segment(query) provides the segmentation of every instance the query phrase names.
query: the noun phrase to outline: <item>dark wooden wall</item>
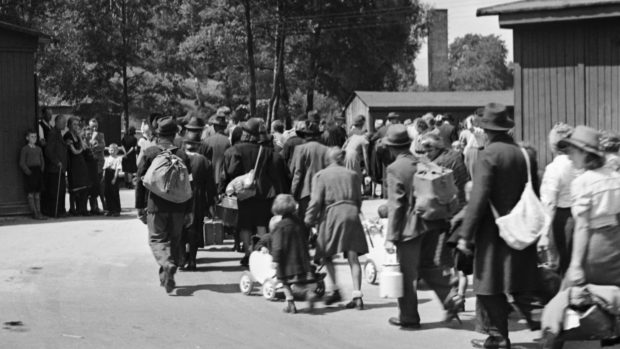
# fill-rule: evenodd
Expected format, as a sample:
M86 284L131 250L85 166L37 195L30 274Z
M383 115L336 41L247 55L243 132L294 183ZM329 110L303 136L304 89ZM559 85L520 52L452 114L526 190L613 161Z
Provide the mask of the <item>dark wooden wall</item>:
M20 148L25 144L24 132L35 125L36 119L34 70L34 53L37 43L37 38L0 29L0 168L0 209L0 215L28 213L24 191L23 176L18 164Z
M594 128L620 131L620 21L616 20L601 19L594 21L577 21L539 25L526 25L514 28L515 94L515 119L517 123L517 136L535 146L539 154L539 163L541 167L552 160L547 144L547 136L554 124L561 121L573 125L585 124Z

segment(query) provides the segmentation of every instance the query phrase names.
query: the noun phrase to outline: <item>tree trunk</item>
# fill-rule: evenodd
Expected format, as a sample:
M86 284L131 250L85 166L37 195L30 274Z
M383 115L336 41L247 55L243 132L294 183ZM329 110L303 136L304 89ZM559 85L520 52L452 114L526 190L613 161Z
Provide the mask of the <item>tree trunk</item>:
M124 128L126 134L129 128L129 99L128 92L127 69L128 69L127 58L129 48L126 28L127 24L126 3L124 0L122 3L122 36L124 52L124 56L122 60L122 67L123 89L123 98Z
M253 34L251 22L251 9L250 0L245 0L243 1L245 16L246 35L247 39L246 42L248 58L248 64L250 83L249 92L250 106L250 115L255 117L256 113L256 85L255 64L254 53Z
M308 77L308 82L307 95L306 97L307 101L306 112L310 111L314 109L314 92L316 88L316 81L318 73L318 54L319 56L318 45L319 43L321 30L320 23L316 23L311 26L312 30L312 45L310 51L310 57ZM315 11L318 11L318 5L315 0L314 5Z

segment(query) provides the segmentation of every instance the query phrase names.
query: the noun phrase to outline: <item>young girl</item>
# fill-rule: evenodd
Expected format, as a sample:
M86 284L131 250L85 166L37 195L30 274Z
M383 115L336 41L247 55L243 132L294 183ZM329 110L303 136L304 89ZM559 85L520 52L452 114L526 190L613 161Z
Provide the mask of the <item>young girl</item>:
M296 215L297 209L297 204L291 195L285 194L280 194L275 199L272 208L273 215L281 215L281 220L275 225L273 230L269 233L271 242L271 253L278 280L282 282L287 304L283 311L287 313L296 313L297 311L294 301L291 285L303 285L315 282L310 266L310 260L307 240L304 238L308 236L305 225ZM316 294L310 288L306 288L306 299L309 303L309 310L312 311L316 298Z
M106 216L112 216L116 217L120 216L121 209L118 178L122 167L122 158L118 156L118 145L113 143L109 147L109 155L105 160L103 169L104 171L104 191L105 201L107 205L108 213L107 211Z
M28 203L33 213L34 219L45 219L41 213L40 204L40 195L43 185L43 179L42 174L44 170L44 160L41 148L36 145L37 139L37 133L33 130L28 130L25 135L25 137L28 143L21 150L19 164L26 177L25 183L25 187L27 195Z

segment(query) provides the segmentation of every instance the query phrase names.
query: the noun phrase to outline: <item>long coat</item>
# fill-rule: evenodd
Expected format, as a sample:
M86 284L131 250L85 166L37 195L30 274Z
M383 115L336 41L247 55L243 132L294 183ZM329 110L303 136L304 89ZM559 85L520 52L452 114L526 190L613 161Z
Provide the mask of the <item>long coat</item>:
M413 195L413 178L417 169L416 165L418 161L411 153L407 152L397 156L394 162L387 167L386 171L388 206L388 224L386 240L394 242L403 242L411 240L419 235L419 231L416 228L416 216L414 210L415 199Z
M220 133L216 133L206 138L201 145L198 152L206 157L212 164L214 173L214 178L217 185L220 182L224 163L224 153L231 145L228 137Z
M194 219L192 226L190 239L196 243L198 247L204 247L204 238L202 233L203 227L203 218L208 215L208 211L215 201L217 194L216 186L213 176L213 168L209 160L202 155L197 153L187 153L191 164L193 203L193 209Z
M330 257L340 252L354 251L361 255L369 252L359 214L362 202L361 195L361 179L356 173L341 166L332 164L325 169L318 172L315 176L310 202L305 217L305 223L310 226L318 225L318 233L316 257Z
M311 140L296 147L294 153L291 165L291 172L293 176L291 187L291 192L297 200L305 198L310 196L312 189L312 181L315 174L327 166L326 153L329 148L315 140Z
M294 282L307 281L310 273L310 260L307 239L308 234L305 226L301 220L293 215L285 215L282 219L276 226L272 232L267 235L271 235L271 248L270 252L275 263L279 263L276 273L278 279L288 282Z
M537 253L535 244L521 251L510 248L500 236L488 201L495 206L500 216L508 214L518 202L527 181L526 163L522 152L509 135L501 134L491 139L489 145L480 153L474 172L473 187L465 218L459 235L467 241L473 241L475 246L474 265L474 293L481 295L493 295L507 293L535 292L540 288L537 268ZM530 153L531 173L534 188L538 188L537 166L534 158Z

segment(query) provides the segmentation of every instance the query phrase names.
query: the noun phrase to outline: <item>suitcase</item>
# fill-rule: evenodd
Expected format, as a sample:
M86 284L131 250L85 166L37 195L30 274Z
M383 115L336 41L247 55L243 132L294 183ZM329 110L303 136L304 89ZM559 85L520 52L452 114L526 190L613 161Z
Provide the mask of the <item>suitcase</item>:
M203 226L203 234L204 238L205 246L214 245L219 245L223 244L224 227L222 221L218 219L213 219L205 218Z
M220 203L216 207L216 216L221 219L224 226L236 228L237 225L238 213L237 199L234 197L224 197Z

